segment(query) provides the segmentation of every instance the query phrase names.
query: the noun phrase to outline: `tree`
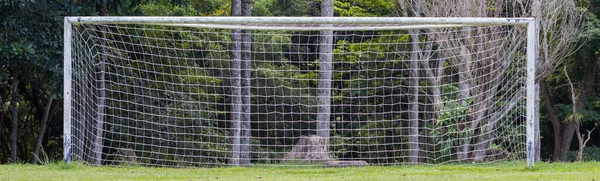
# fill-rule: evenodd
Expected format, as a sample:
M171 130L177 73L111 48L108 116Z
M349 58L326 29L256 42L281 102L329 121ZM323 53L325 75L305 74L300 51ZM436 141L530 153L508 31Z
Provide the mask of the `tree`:
M13 163L17 163L18 162L17 155L17 151L18 145L17 147L18 119L18 88L19 82L18 77L14 76L12 81L13 81L11 94L12 100L11 98L12 116L12 126L11 130L12 130L10 139L11 141L11 159ZM13 74L16 74L16 68L13 69Z
M530 12L523 12L525 16L530 15L534 17L545 17L543 18L538 18L537 26L540 33L540 44L538 50L540 55L538 61L536 80L539 84L541 92L542 98L544 100L548 115L553 127L554 133L554 150L553 159L556 161L566 161L566 153L570 148L571 142L577 125L573 122L562 122L556 113L553 102L549 94L545 78L556 69L556 67L572 53L576 47L573 42L577 42L578 37L582 30L582 15L577 9L576 4L572 1L553 0L549 1L533 0ZM583 88L581 93L576 98L575 102L584 102L585 97L591 93L590 83L594 82L596 71L592 69L587 78L581 85L589 88ZM592 68L597 66L595 63L590 65Z
M244 30L241 37L242 41L241 47L242 53L242 68L241 72L242 78L241 82L242 90L242 105L241 126L242 134L241 132L240 164L243 165L250 165L250 153L251 121L250 108L251 86L250 80L251 72L252 50L251 45L252 39L250 30ZM253 0L241 0L242 16L251 16Z
M241 78L241 51L242 41L241 30L232 30L231 46L231 50L230 57L232 87L231 116L231 125L232 135L230 143L231 143L230 158L229 164L236 165L240 165L241 139L241 131L242 121L241 117L242 107ZM232 0L231 9L231 16L241 16L241 0Z
M419 56L423 53L419 44L420 30L408 30L411 37L411 41L410 72L410 76L411 78L409 82L410 96L409 101L410 101L408 117L409 125L409 156L409 163L418 163L419 161L420 148L419 143L419 108L420 76L420 64L430 64L425 60L427 56ZM419 17L421 14L419 6L417 6L418 0L413 0L409 7L415 7L411 10L414 17ZM399 0L398 3L404 16L409 16L409 13L403 1ZM430 49L428 50L423 50L430 53ZM437 103L439 105L439 99Z
M62 22L61 16L65 5L60 5L51 1L30 2L16 1L0 4L0 14L2 18L0 28L4 30L0 35L0 81L11 89L0 89L1 109L5 107L4 103L10 98L10 111L0 110L1 119L10 118L11 123L9 127L12 133L8 136L3 134L4 130L0 128L0 140L9 147L0 147L10 151L10 158L13 162L19 160L28 160L37 156L35 151L30 148L43 149L40 142L46 142L50 139L44 135L47 128L42 125L44 118L50 119L53 109L46 111L47 103L52 97L56 97L58 90L55 86L61 71L58 67L60 66L62 43L60 43L61 38ZM0 163L4 162L4 154L0 152ZM36 132L43 138L35 139ZM57 124L49 124L55 129ZM10 116L3 113L10 112ZM0 124L4 124L3 119ZM0 127L4 128L6 124Z
M292 0L294 1L286 0L256 0L255 6L252 13L256 16L319 16L319 10L320 5L319 1L309 0Z
M332 66L333 38L333 31L320 31L319 48L319 65L318 96L317 125L317 135L322 137L328 139L330 135L331 95ZM321 6L321 17L333 17L333 0L323 0Z
M538 77L546 76L548 71L552 71L560 60L571 50L571 40L578 34L577 27L579 23L579 18L571 1L545 1L533 0L529 3L514 1L501 1L490 5L486 0L465 0L458 3L453 1L442 1L433 3L428 1L420 1L419 5L425 16L436 17L469 17L473 16L480 17L544 17L539 19L541 26L539 32L547 37L540 39L540 51L545 58L542 58L537 69L539 73ZM459 57L450 61L454 64L461 64L456 71L459 75L459 98L466 106L466 98L473 95L473 101L479 104L470 104L471 110L480 110L468 116L472 119L468 130L476 134L484 129L483 125L490 127L495 127L495 122L486 123L481 121L490 114L490 110L482 109L490 106L492 102L491 98L495 92L494 83L490 84L499 71L486 78L473 81L472 77L481 73L478 65L471 63L475 57L464 55L475 55L476 57L489 56L481 54L475 49L468 48L455 41L453 46L460 47L460 53L453 55ZM463 159L467 159L469 151L474 144L474 156L470 159L479 160L483 159L485 154L483 150L488 147L493 139L474 135L475 139L473 143L469 140L465 140L462 150L458 156ZM489 32L499 31L497 28L489 28L482 31L463 31L463 37ZM484 43L477 46L507 46ZM485 42L484 38L476 38L476 41ZM515 49L506 47L507 52ZM511 53L501 53L497 55L507 55ZM438 37L453 37L451 36L442 36L434 35ZM531 3L531 8L525 7ZM494 59L499 60L500 56Z
M0 29L4 29L0 34L0 164L12 161L14 155L18 161L29 160L35 164L45 160L46 156L51 160L57 160L61 158L63 121L61 114L62 104L60 100L62 93L61 89L62 73L62 56L63 16L68 15L72 16L109 15L154 15L166 13L162 15L219 15L226 14L221 10L228 4L225 0L179 1L111 1L74 1L65 3L53 0L35 1L17 1L0 3ZM102 145L111 144L92 140L91 144L98 143L96 149L107 151L114 151L107 147L102 148ZM13 120L17 120L17 129L13 129ZM102 133L102 130L91 130L95 134ZM221 131L219 135L224 136L227 131ZM213 148L222 151L221 145ZM95 153L88 156L99 158ZM18 101L12 101L15 94ZM200 9L193 12L188 9ZM14 135L13 130L18 131ZM135 92L141 94L145 92ZM92 163L94 158L90 158Z
M95 163L97 165L102 165L102 160L104 129L104 117L106 98L105 88L106 88L105 78L106 78L105 72L106 54L106 42L103 40L101 40L100 57L100 81L98 107L98 112L96 118L96 132L94 141ZM97 1L96 4L96 10L99 16L107 16L107 1ZM106 39L106 35L107 27L104 25L100 25L100 32L101 30L100 36Z
M45 135L48 124L48 122L51 112L51 110L55 96L49 96L49 97L46 104L45 109L44 115L41 121L41 123L38 135L36 145L35 143L34 154L32 160L32 164L37 164L39 160L40 151L42 147L42 143Z
M469 116L470 120L462 120L466 122L460 124L468 124L468 128L463 130L467 135L471 135L461 143L461 147L457 152L457 156L459 160L467 160L474 144L475 153L472 158L477 161L485 159L485 148L489 145L489 141L485 143L479 143L486 138L479 138L471 143L473 137L478 138L474 133L483 129L483 125L488 125L482 122L489 113L489 108L493 103L492 98L495 94L497 83L495 77L502 75L503 72L499 72L478 78L473 80L472 77L479 75L488 75L484 73L499 68L493 68L504 65L508 65L493 60L503 60L499 57L492 59L487 59L486 65L493 65L486 68L478 66L474 61L479 57L487 57L489 52L478 52L486 47L502 46L506 45L494 44L487 40L495 39L498 37L482 36L474 40L478 42L476 46L467 47L468 42L461 42L461 37L466 38L474 35L483 35L497 30L493 28L485 28L475 31L469 28L465 28L458 36L435 30L429 38L435 39L441 43L440 47L459 47L459 51L440 52L456 58L449 59L450 63L455 65L458 76L458 101L464 106L470 106L472 110L480 110L473 113ZM419 1L415 6L420 8L425 16L432 17L467 17L471 16L480 17L486 17L488 14L497 15L504 9L503 4L499 3L489 10L486 7L486 1L472 0L467 0L459 3L461 6L451 5L457 2L444 1L433 3L429 1ZM473 101L481 104L471 104L467 101L471 95L476 95ZM513 52L503 53L493 52L492 53L509 54ZM504 70L506 67L498 69Z

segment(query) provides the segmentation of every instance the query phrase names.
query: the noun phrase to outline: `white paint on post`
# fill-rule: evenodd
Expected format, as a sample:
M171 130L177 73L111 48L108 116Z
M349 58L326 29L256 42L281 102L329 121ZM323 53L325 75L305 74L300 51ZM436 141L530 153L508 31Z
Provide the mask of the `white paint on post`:
M536 70L535 63L537 55L536 47L537 41L537 34L535 21L530 21L527 26L527 70L526 87L527 91L526 100L526 140L527 164L530 168L534 166L535 158L535 144L536 140L535 131L537 113L534 112L539 109L536 108L536 97L535 72Z
M71 84L72 78L71 69L72 71L71 64L72 60L71 54L72 44L71 40L72 32L72 26L68 18L64 18L64 42L63 53L64 57L63 68L64 75L63 76L63 106L64 104L63 111L63 128L64 136L63 134L64 144L64 161L68 164L71 160L71 99Z

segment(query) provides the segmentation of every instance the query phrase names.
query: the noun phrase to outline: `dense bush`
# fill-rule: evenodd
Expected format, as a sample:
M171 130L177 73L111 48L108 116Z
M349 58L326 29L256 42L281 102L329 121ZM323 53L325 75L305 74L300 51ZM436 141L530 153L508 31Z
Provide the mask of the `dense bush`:
M583 156L582 161L600 161L600 147L592 146L594 147L588 147L584 148ZM575 151L568 151L567 154L567 161L572 161L570 162L576 161L578 152L578 150L573 150Z

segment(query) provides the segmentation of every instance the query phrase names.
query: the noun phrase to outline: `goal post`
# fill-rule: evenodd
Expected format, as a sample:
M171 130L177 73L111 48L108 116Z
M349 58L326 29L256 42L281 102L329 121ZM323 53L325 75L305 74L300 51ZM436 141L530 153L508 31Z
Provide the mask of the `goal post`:
M76 160L99 165L137 164L153 166L210 166L252 164L283 165L314 165L329 161L362 161L371 165L477 163L510 160L525 160L530 167L534 165L539 121L536 82L538 30L534 18L439 18L417 17L64 17L64 162ZM320 93L328 92L330 117L329 129L317 130ZM320 31L333 31L331 50L319 51ZM249 55L250 73L240 75L240 54ZM333 56L332 67L320 69L319 58L321 54ZM332 78L324 90L319 71L328 71ZM238 30L246 30L252 38L250 42L238 38ZM244 85L250 90L250 95L234 93ZM243 105L250 111L248 118L239 118ZM250 98L250 105L238 103L243 97ZM250 129L239 125L244 121L250 122ZM249 50L240 49L244 44L253 44ZM234 83L243 79L251 82L242 85ZM409 123L416 116L419 124ZM330 136L320 137L324 130Z
M537 64L537 54L538 32L535 21L530 21L527 25L527 52L526 50L527 58L527 99L527 144L527 164L530 168L534 166L536 152L541 150L536 150L536 143L540 140L536 140L536 134L540 134L535 130L539 131L539 112L537 112L539 109L539 98L537 86L535 82Z
M71 54L72 46L72 27L71 23L68 18L64 18L64 48L63 53L64 57L63 68L63 103L64 108L63 109L63 130L64 134L63 136L64 154L63 152L64 161L68 163L71 161L71 117L72 119L71 112L72 107L71 102L71 70L72 58Z

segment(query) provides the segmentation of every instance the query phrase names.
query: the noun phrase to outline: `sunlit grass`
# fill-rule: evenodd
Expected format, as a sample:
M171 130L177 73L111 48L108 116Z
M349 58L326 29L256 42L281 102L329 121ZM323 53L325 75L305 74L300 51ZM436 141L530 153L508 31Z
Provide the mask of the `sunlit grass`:
M523 162L507 162L479 165L425 165L387 166L383 167L377 166L341 168L299 167L277 167L265 166L243 167L205 168L164 168L133 166L121 167L104 167L88 166L81 164L64 164L60 163L43 165L30 165L24 164L0 165L0 180L91 180L95 181L104 180L230 180L238 181L253 180L590 180L600 180L600 162L568 163L537 163L533 169L529 169Z

